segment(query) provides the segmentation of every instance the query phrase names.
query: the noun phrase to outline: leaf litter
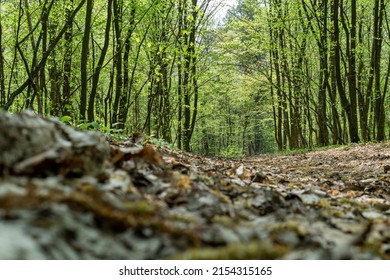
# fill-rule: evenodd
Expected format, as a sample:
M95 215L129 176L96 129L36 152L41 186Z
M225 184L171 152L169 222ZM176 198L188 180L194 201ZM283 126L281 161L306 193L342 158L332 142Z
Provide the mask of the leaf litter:
M390 259L390 143L364 144L289 155L267 155L236 159L211 158L155 146L133 136L124 141L117 141L94 132L76 130L54 119L39 118L28 111L15 115L0 112L0 259Z

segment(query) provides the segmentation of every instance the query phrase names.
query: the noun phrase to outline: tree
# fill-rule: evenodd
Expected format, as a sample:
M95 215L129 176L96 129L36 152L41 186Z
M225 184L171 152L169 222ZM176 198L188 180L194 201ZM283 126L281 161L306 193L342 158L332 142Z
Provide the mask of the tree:
M2 17L2 13L0 13L0 107L3 107L6 101L6 96L5 81L6 75L5 77L4 63L5 57L4 59L3 48L4 50L3 43L3 30L2 21L3 21Z
M385 1L303 0L298 1L278 0L239 0L236 6L230 9L225 19L217 23L212 19L218 9L218 3L210 0L146 0L142 1L102 0L46 0L40 1L1 1L0 28L0 107L14 112L28 107L40 113L61 116L63 120L84 127L94 127L118 133L141 131L172 143L184 150L215 155L234 156L280 150L375 140L382 141L390 134L390 127L386 125L389 103L390 59L388 43L390 29L387 19L389 7Z
M93 5L93 0L87 0L85 15L84 32L82 43L82 49L80 63L81 82L80 97L80 119L85 121L86 117L87 100L88 90L88 63L90 38L91 28L92 15Z
M67 4L65 8L65 12L66 18L70 23L67 27L64 36L64 60L63 73L62 96L62 103L58 104L60 98L57 93L53 91L53 95L57 97L52 99L53 105L53 109L51 112L52 115L57 115L61 109L61 114L65 116L70 116L71 99L72 89L71 81L72 67L72 56L73 28L73 19L70 18L72 13L73 7L73 0L70 0Z
M105 29L104 44L102 49L100 55L97 65L92 76L92 80L91 91L89 96L88 109L88 120L91 122L95 120L95 102L97 94L97 90L99 83L101 70L102 70L106 55L109 47L112 16L112 8L113 0L108 0L107 5L107 19Z

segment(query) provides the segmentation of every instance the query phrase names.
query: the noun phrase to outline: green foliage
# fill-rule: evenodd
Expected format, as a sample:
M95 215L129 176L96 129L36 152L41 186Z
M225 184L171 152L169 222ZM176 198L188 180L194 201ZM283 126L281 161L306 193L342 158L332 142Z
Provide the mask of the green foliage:
M174 149L173 145L165 140L163 139L159 139L152 136L147 136L146 139L146 141L151 143L159 147L167 147L173 149Z
M101 126L98 122L94 121L90 122L84 122L80 123L77 127L83 130L102 130L104 131L105 129L101 127Z
M229 145L229 146L225 148L225 149L221 151L220 155L223 157L234 158L236 158L244 156L243 150L238 147L234 145Z
M100 132L105 135L117 140L127 140L128 138L124 133L124 129L113 128L107 127L96 121L91 121L93 122L83 122L79 123L76 127L82 130L91 130L95 131ZM63 119L68 120L68 118L64 117L60 118ZM70 123L64 122L68 124Z
M339 6L338 34L340 47L340 78L334 75L335 51L331 2L326 6L317 1L289 1L239 0L228 13L222 26L212 20L213 1L199 1L196 7L191 0L93 1L93 10L88 51L84 59L87 63L81 63L82 45L87 8L74 1L51 1L45 7L42 1L6 1L1 4L1 22L0 69L0 106L15 111L31 108L43 115L59 115L64 123L121 137L127 132L144 131L148 134L158 130L157 137L149 140L157 145L184 144L184 129L191 130L186 136L191 139L190 146L193 152L219 156L243 156L289 149L303 149L327 144L348 143L350 119L340 101L352 103L349 78L357 76L357 117L359 121L359 133L364 141L378 140L377 133L386 130L386 136L390 137L388 70L389 30L384 19L381 36L374 35L374 10L385 9L385 16L390 8L389 4L376 8L377 1L360 1L357 6L358 37L355 53L356 67L349 68L352 30L352 0ZM377 60L374 56L372 38L382 38L382 54ZM89 97L85 104L85 93L81 99L81 79ZM372 61L380 63L373 74ZM88 115L81 111L83 106L88 105ZM350 76L351 68L359 72ZM336 87L336 78L342 83ZM343 88L346 98L340 95ZM322 56L327 60L321 65ZM71 24L66 30L66 21ZM79 122L80 118L88 121Z
M267 80L262 72L261 65L265 62L266 56L263 50L259 49L259 41L261 36L257 35L253 32L249 34L247 25L235 17L227 19L226 26L216 28L209 32L210 47L206 55L211 58L214 62L201 79L209 82L202 88L203 94L200 99L201 105L198 112L199 118L197 125L197 130L193 140L193 150L199 153L217 156L237 157L256 154L273 152L275 149L272 112L272 101L269 96L270 88L267 84Z
M74 122L73 121L72 117L68 116L63 116L59 119L64 123L70 125Z
M270 119L270 102L259 103L268 92L259 90L264 80L258 72L249 70L254 57L258 54L256 40L261 36L252 34L245 40L238 34L245 28L236 21L226 28L216 26L211 19L211 6L200 4L194 7L192 1L145 0L139 1L94 1L87 64L81 62L82 45L84 30L77 27L84 26L87 10L84 4L71 20L70 13L78 7L78 3L67 0L63 2L54 1L48 12L47 23L42 16L45 8L40 1L26 2L29 7L22 6L16 1L7 1L2 4L2 12L8 17L1 17L4 61L9 65L4 72L4 81L9 81L9 94L1 93L4 98L11 95L22 82L31 78L25 65L35 65L46 52L36 38L45 38L47 45L51 44L67 22L71 22L71 26L52 49L42 71L35 76L45 83L34 82L44 94L34 95L34 88L27 88L20 94L15 94L12 110L20 110L24 107L30 107L42 114L62 115L61 122L87 130L94 130L123 139L125 133L134 131L159 132L156 137L148 137L150 142L160 146L171 146L178 141L178 126L185 127L183 110L190 109L190 122L195 124L190 145L194 152L213 155L242 156L251 153L248 146L258 147L263 146L273 138L272 126L263 125L265 119ZM101 66L95 99L88 99L87 103L93 102L93 113L80 112L85 103L85 94L81 99L81 71L88 77L87 88L87 96L92 92L91 87L106 40L106 30L109 26L108 50ZM108 3L118 6L112 8L118 15L112 16L108 26ZM197 115L195 119L195 87L199 92ZM115 55L119 50L123 59L121 67L117 68L118 59ZM68 96L64 96L66 79L68 88ZM178 119L180 108L182 113L182 120ZM30 31L29 20L35 29ZM184 92L189 100L185 105ZM187 74L187 85L182 84ZM180 100L178 94L179 88L182 93ZM16 44L20 49L15 52ZM253 7L256 1L251 1Z

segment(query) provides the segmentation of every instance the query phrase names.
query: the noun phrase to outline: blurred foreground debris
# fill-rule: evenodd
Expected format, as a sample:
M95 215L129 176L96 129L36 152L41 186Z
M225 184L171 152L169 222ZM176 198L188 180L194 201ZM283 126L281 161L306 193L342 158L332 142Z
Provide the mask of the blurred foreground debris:
M0 259L162 259L166 258L195 259L390 259L390 176L383 171L390 154L390 143L355 146L294 155L262 156L236 160L207 158L135 141L131 137L126 141L104 140L98 133L75 130L54 119L42 119L29 112L13 115L4 112L0 114L0 163L1 167L0 186Z

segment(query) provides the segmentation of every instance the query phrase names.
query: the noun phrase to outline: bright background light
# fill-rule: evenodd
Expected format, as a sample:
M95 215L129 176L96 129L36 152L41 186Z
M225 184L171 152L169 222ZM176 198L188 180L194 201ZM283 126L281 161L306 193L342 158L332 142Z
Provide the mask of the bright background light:
M219 3L220 3L220 6L216 14L216 17L217 21L221 21L225 16L228 10L229 9L237 4L237 0L217 0L214 2Z

